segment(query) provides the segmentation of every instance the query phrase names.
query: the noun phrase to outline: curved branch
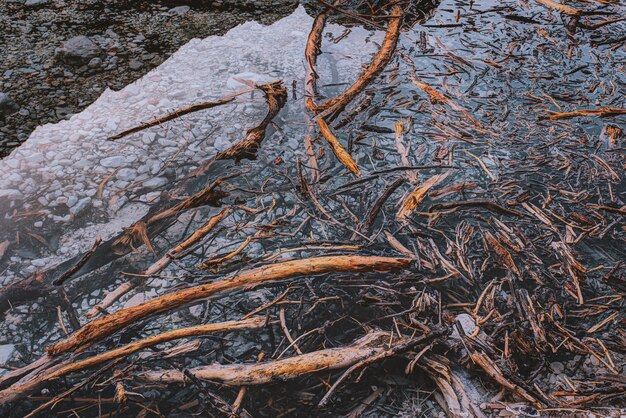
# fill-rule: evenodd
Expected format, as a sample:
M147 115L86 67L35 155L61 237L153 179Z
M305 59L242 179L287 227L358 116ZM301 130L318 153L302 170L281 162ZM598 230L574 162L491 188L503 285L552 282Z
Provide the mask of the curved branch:
M193 287L162 296L133 307L120 310L106 317L97 319L87 324L66 339L47 348L48 354L55 356L66 352L79 350L105 338L137 321L180 307L194 301L218 294L256 286L294 277L321 274L333 272L385 272L398 270L408 265L412 259L372 256L340 255L342 256L330 256L288 261L260 267L228 277L223 280Z

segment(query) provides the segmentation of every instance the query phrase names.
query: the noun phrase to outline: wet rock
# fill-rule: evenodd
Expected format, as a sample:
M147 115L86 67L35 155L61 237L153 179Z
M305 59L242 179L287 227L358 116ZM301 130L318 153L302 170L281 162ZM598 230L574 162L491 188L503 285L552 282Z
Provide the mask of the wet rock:
M88 207L91 202L91 198L87 197L78 201L75 206L71 209L71 213L75 216L77 216L81 213Z
M12 114L19 110L19 107L6 93L0 92L0 117Z
M181 6L175 7L169 10L168 13L178 15L183 15L190 11L190 6L183 5Z
M81 66L89 63L92 59L97 57L101 52L100 47L93 42L89 37L80 35L72 38L64 42L61 47L56 50L56 56L63 62L70 65Z
M3 198L13 200L22 199L23 195L19 190L13 189L0 189L0 198Z
M24 4L25 7L35 8L44 6L49 4L49 0L27 0Z
M101 67L102 63L102 61L100 58L96 57L90 60L88 64L88 67L93 69Z
M550 364L550 368L555 374L559 374L563 373L564 369L564 367L563 363L559 362L553 362Z
M125 164L126 160L124 156L110 156L112 157L108 157L101 160L100 163L103 167L112 168L116 168L121 166Z
M167 178L161 177L157 177L149 180L143 183L143 186L149 188L156 188L161 187L167 184L168 182Z
M471 315L463 313L464 314L459 314L456 318L456 320L460 325L466 335L470 335L474 333L476 329L476 324L474 320ZM452 337L457 338L461 338L455 326L452 332Z
M137 175L137 171L133 169L127 168L125 168L120 170L117 174L117 178L120 180L128 182L134 180Z
M131 69L135 71L139 70L143 67L143 63L140 61L135 60L131 60L129 63L130 70Z
M11 344L3 344L5 345L0 345L0 364L6 364L6 363L11 357L15 351L15 345Z

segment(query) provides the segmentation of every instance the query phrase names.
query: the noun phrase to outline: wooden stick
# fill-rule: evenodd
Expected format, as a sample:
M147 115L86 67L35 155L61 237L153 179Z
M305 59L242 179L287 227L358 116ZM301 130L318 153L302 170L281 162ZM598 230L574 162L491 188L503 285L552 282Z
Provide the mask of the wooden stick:
M386 332L374 331L369 333L345 347L321 350L281 360L257 364L240 364L222 365L216 364L199 367L189 370L192 375L202 380L218 381L231 386L245 386L265 384L274 381L282 381L321 371L333 370L348 367L365 359L370 358L386 351L389 336ZM146 372L138 377L144 381L159 383L183 383L188 380L183 372L176 370Z
M330 145L333 152L339 161L343 163L346 167L350 171L359 177L361 175L360 170L358 166L350 154L345 149L341 144L332 131L324 119L320 118L321 119L317 119L317 123L323 136L327 141Z
M159 297L136 306L118 311L104 318L97 319L87 324L66 339L47 348L48 354L55 356L66 352L79 350L107 337L135 322L182 306L194 301L209 297L218 294L252 287L297 276L302 276L338 272L368 272L372 271L385 272L398 270L408 265L412 260L405 258L399 258L372 256L339 255L288 261L271 265L264 266L225 278L224 280L192 287Z
M223 99L215 101L198 103L182 109L180 109L168 114L124 131L111 137L110 140L115 140L150 127L155 126L180 117L187 114L207 109L232 102L236 98L232 97L231 98Z
M367 68L349 88L336 98L330 99L325 102L315 110L320 113L316 117L332 120L361 92L382 72L390 61L395 51L400 32L401 23L403 15L403 9L399 6L395 4L392 8L387 30L383 43L379 51Z
M173 330L149 337L77 362L68 365L54 372L45 378L45 380L52 380L66 375L70 373L92 367L99 364L116 359L128 356L145 348L166 342L178 339L205 335L218 332L228 332L238 330L245 330L261 328L266 324L266 317L254 317L252 318L213 324L208 324Z
M169 265L173 259L177 258L178 256L207 235L218 223L232 212L232 208L225 208L217 214L212 217L204 224L195 231L189 237L179 244L144 271L141 275L147 277L157 274ZM122 296L137 286L136 282L125 282L112 291L107 293L101 302L93 307L86 313L86 317L93 318L109 307Z
M548 7L552 8L558 11L566 14L572 16L582 16L582 11L578 9L565 5L556 2L552 0L536 0L536 2Z
M617 116L626 114L626 109L622 108L603 107L598 109L580 110L571 111L567 112L563 112L547 111L550 113L546 118L552 120L556 120L567 119L582 116L589 116L604 117Z

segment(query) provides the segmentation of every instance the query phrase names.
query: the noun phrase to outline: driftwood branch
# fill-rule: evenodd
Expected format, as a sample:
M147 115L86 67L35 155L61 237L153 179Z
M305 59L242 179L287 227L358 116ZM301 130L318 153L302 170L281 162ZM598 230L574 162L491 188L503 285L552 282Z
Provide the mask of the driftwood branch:
M261 267L228 277L221 281L192 287L163 296L133 307L118 311L104 318L97 319L86 325L65 340L50 346L47 350L49 354L55 356L66 352L78 350L103 339L135 322L182 306L191 302L226 292L248 288L294 277L335 272L367 272L372 271L385 272L398 270L408 265L411 259L371 256L362 256L346 255L344 256L331 256L289 261Z

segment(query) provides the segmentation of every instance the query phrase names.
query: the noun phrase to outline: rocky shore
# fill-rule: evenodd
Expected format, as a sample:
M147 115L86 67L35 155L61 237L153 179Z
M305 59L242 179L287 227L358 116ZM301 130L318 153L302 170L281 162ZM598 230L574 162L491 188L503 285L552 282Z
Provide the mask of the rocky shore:
M190 39L225 33L229 29L249 19L268 24L292 12L298 2L291 0L256 1L243 0L231 1L129 1L117 0L104 2L94 0L78 1L56 0L1 0L0 5L0 80L0 159L24 141L37 126L65 119L79 112L100 96L105 89L119 90L160 64Z

